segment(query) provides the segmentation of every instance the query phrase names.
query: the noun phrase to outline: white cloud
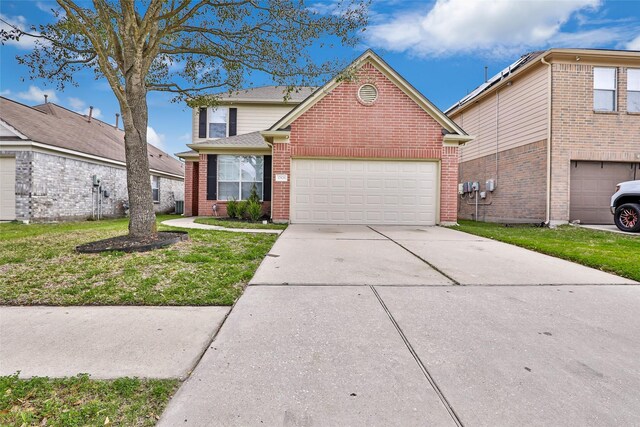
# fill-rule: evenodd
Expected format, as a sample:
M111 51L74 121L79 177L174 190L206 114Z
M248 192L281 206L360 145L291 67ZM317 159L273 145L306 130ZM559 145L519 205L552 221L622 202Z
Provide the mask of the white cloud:
M42 1L37 1L36 3L36 7L40 10L49 14L54 15L53 8L59 9L58 5L54 2Z
M0 91L0 96L4 96L6 97L10 95L11 95L11 90L7 89L3 90Z
M147 129L147 142L162 150L164 150L165 135L157 133L152 127L148 126Z
M626 44L625 48L629 50L635 50L640 51L640 35L637 36L637 37Z
M70 106L72 110L80 114L87 115L88 117L89 111L89 107L86 102L78 98L73 97L69 97L68 100ZM98 119L102 117L102 113L100 109L93 107L92 117Z
M57 102L58 100L57 96L54 90L48 89L41 89L33 85L31 85L27 91L23 92L19 92L17 95L18 98L40 104L45 102L44 94L48 95L48 102Z
M442 56L470 52L488 54L512 54L536 46L546 46L568 35L561 32L561 28L577 11L594 10L601 5L601 0L561 0L553 2L534 0L437 0L432 8L425 12L413 10L404 12L391 18L387 22L371 26L367 31L369 44L394 51L408 51L418 56L437 55ZM613 34L609 39L619 37Z
M188 132L182 135L178 138L179 141L190 142L191 140L191 133Z
M0 13L0 29L9 32L13 31L14 27L24 31L30 31L27 24L26 18L23 16L10 16ZM19 38L19 41L13 40L4 41L6 45L14 46L20 49L24 49L26 50L31 49L35 46L36 38L35 38L24 35ZM9 22L7 23L3 22L1 21Z

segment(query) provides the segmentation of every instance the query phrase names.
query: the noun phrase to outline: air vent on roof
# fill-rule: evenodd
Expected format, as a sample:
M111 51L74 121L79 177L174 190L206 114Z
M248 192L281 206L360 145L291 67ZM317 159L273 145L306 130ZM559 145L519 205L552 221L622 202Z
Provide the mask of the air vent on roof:
M376 87L370 84L366 84L361 86L358 92L358 95L361 101L367 104L373 103L378 97L378 92Z

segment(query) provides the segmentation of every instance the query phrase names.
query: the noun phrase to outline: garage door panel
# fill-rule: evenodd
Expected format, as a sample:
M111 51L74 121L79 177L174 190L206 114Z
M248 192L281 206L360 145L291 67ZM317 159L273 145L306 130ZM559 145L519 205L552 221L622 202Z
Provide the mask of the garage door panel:
M404 161L334 160L293 159L292 163L291 192L291 221L295 223L372 224L395 224L434 225L436 220L437 162Z
M638 164L630 163L614 162L571 161L570 208L570 221L578 220L583 223L602 224L613 224L613 217L609 211L610 197L615 191L615 186L618 182L633 180L639 168Z

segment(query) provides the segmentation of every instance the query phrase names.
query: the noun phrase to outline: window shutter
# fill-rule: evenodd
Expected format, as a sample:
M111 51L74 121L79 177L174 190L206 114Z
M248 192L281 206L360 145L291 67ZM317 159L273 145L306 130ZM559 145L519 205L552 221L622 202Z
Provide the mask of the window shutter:
M207 127L207 108L203 107L199 109L199 130L198 137L201 138L206 138L207 134L206 135Z
M228 136L233 136L237 135L237 108L229 108L229 132Z
M272 155L264 155L263 180L263 201L271 201L272 185Z
M207 155L207 200L217 200L217 155L213 155L209 154L211 155Z

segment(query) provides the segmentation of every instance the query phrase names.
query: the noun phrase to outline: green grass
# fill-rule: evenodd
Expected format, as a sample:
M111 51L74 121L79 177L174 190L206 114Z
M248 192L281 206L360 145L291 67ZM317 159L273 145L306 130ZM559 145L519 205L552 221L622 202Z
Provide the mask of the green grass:
M539 252L575 262L604 271L616 274L633 280L640 281L640 236L630 236L604 231L590 230L572 226L562 226L555 229L543 228L522 225L505 227L501 224L478 222L459 220L460 226L452 228L462 231L516 245Z
M119 425L124 426L154 426L160 415L178 386L179 380L144 380L129 378L124 378L113 380L92 380L86 375L71 378L57 379L40 378L20 379L15 375L0 377L0 425L5 426L89 426Z
M197 218L195 221L196 223L219 226L227 228L242 229L267 229L284 230L287 226L287 224L278 224L272 223L262 224L262 222L254 222L236 221L224 219L214 218Z
M235 233L189 229L190 241L178 243L169 247L149 252L127 254L120 252L97 254L78 254L74 249L76 245L127 233L127 219L53 224L0 224L0 305L229 305L233 304L276 239L276 235ZM177 230L159 225L160 230ZM171 217L163 215L158 221Z

